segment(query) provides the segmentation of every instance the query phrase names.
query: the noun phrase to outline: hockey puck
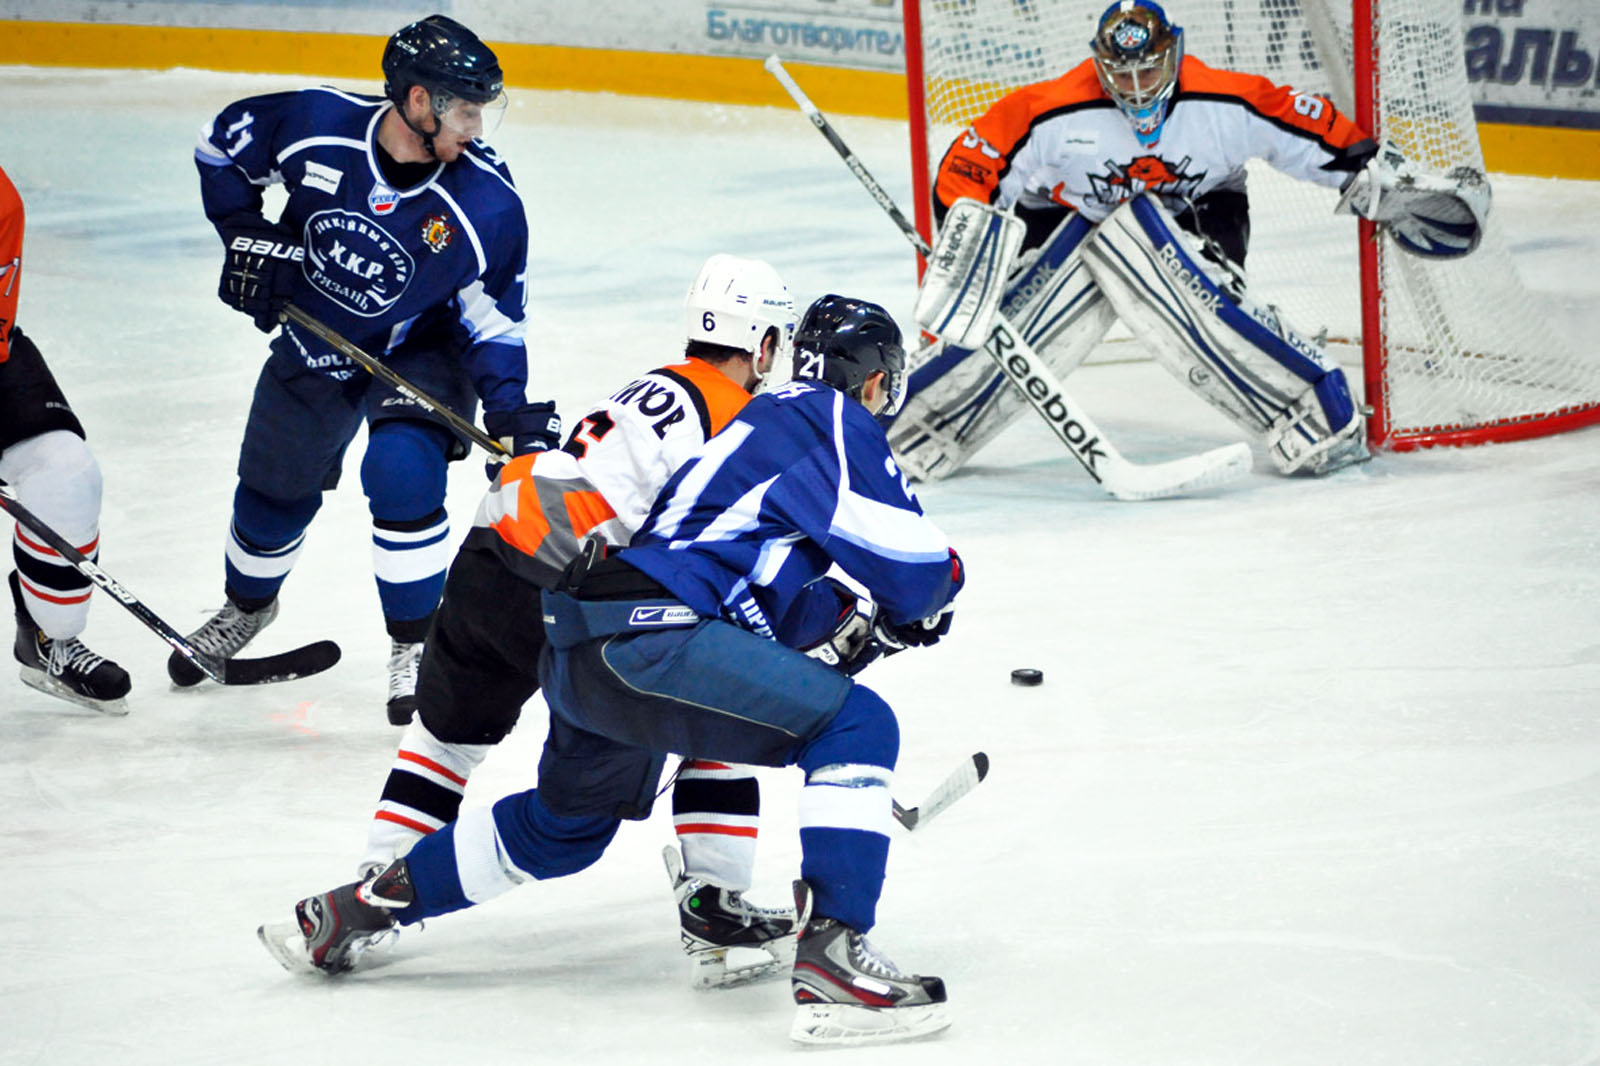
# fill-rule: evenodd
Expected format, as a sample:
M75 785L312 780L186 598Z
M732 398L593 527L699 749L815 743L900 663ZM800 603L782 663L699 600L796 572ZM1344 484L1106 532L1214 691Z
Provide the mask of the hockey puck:
M1019 668L1011 672L1011 682L1016 685L1032 687L1042 684L1043 673L1040 669L1026 668Z

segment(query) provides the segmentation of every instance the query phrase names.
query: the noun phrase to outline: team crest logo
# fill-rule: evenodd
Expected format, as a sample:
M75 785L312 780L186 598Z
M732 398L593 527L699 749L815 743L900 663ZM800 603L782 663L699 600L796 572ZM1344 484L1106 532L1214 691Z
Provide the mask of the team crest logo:
M376 220L354 211L332 209L314 213L306 223L305 277L328 298L356 315L375 318L392 308L405 291L415 271L415 263L403 245Z
M373 214L380 217L391 213L398 204L401 198L399 193L381 184L376 184L371 191L367 199L368 205Z
M448 224L444 215L435 215L427 218L422 227L422 238L432 252L436 254L440 253L448 247L454 237L454 231Z
M1113 30L1112 37L1119 50L1125 54L1135 52L1143 48L1149 37L1149 31L1144 25L1132 20L1126 20Z
M1088 175L1094 197L1102 203L1113 206L1147 191L1166 197L1191 198L1205 177L1205 172L1189 173L1187 169L1192 159L1188 156L1174 164L1156 155L1137 156L1124 166L1106 159L1104 173Z

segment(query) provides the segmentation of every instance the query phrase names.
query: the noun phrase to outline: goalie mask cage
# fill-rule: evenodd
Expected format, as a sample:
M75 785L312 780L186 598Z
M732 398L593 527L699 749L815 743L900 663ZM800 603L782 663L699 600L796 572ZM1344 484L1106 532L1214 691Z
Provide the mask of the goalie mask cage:
M1335 357L1342 345L1360 347L1372 445L1399 451L1441 444L1463 445L1535 437L1600 422L1600 360L1580 358L1575 338L1563 336L1518 278L1492 208L1483 242L1472 255L1456 260L1426 260L1407 254L1368 222L1333 213L1338 192L1299 182L1254 161L1248 166L1252 224L1248 269L1262 298L1278 305L1287 319L1309 335L1325 329ZM1184 31L1186 51L1217 67L1265 75L1275 82L1326 95L1364 129L1391 140L1427 171L1442 174L1457 165L1484 167L1466 78L1461 0L1180 0L1168 0L1162 6ZM1008 90L1061 75L1084 60L1105 0L903 0L916 222L930 238L930 176L952 139Z

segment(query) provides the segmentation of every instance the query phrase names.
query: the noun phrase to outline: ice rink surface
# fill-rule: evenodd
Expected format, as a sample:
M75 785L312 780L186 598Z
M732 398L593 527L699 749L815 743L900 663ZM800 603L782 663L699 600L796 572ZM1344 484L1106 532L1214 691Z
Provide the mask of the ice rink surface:
M947 979L955 1025L934 1042L833 1055L870 1063L1080 1063L1098 1066L1568 1066L1600 1060L1600 495L1596 430L1514 445L1380 457L1317 483L1257 474L1194 499L1112 503L1034 420L1023 419L960 476L921 489L922 503L964 553L971 576L947 642L876 666L863 678L896 706L904 737L895 795L914 804L969 752L991 755L990 780L922 832L896 837L874 942L904 967ZM0 1063L48 1066L330 1063L755 1063L789 1058L787 982L713 993L692 992L658 852L673 838L666 803L645 823L629 823L596 867L409 930L380 965L337 981L290 978L256 943L257 924L286 918L296 898L349 880L398 734L384 718L386 643L372 580L355 445L343 489L329 496L258 654L329 636L344 646L344 662L316 679L254 689L171 691L162 642L101 596L85 638L134 674L130 715L107 719L0 681ZM184 632L218 607L236 450L264 339L214 297L221 249L201 212L191 150L199 125L229 100L302 80L7 69L4 160L30 211L20 322L39 343L81 416L106 475L102 565ZM494 142L511 164L530 212L531 393L573 411L681 350L680 295L707 254L724 251L770 259L803 303L830 290L882 301L909 327L914 271L905 242L798 112L521 91ZM1502 178L1494 191L1521 271L1593 356L1600 329L1600 185ZM1235 440L1231 427L1152 363L1112 360L1074 375L1073 389L1132 459L1169 459ZM794 770L763 774L765 810L755 901L779 902L798 866ZM471 782L469 805L532 786L545 717L539 700ZM909 209L903 126L836 117L855 151ZM449 506L460 535L485 484L476 460L454 468ZM1044 669L1042 688L1009 685L1016 666Z

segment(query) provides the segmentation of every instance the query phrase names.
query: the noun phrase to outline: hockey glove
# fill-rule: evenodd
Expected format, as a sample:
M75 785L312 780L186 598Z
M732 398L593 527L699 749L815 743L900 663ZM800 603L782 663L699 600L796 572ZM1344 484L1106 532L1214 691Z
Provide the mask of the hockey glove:
M527 403L508 411L484 411L484 425L489 435L495 437L512 457L559 448L561 441L562 423L552 400L535 403ZM498 472L500 463L492 461L485 465L488 475L492 480Z
M278 314L291 297L296 277L300 274L304 255L303 242L289 227L266 222L260 215L248 214L226 219L218 228L225 245L225 259L219 286L219 298L229 306L252 317L257 329L271 333L278 325Z
M1348 182L1336 210L1352 213L1381 224L1405 251L1426 258L1454 258L1472 253L1482 241L1492 195L1483 173L1472 166L1457 166L1443 177L1424 173L1391 142L1385 142L1365 167Z
M885 653L883 644L873 636L874 605L869 601L858 597L846 586L832 577L824 577L840 599L840 608L832 632L822 639L802 649L803 653L828 665L847 676L853 676Z
M881 614L875 619L872 629L874 638L884 645L885 655L910 647L923 647L933 645L949 632L954 610L953 604L948 604L937 613L926 618L905 623L896 623Z

